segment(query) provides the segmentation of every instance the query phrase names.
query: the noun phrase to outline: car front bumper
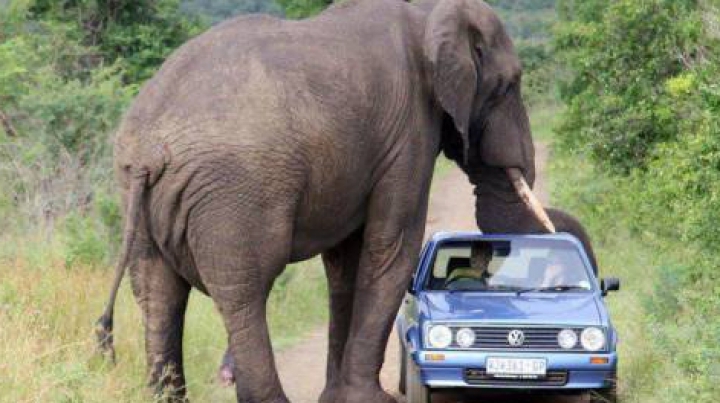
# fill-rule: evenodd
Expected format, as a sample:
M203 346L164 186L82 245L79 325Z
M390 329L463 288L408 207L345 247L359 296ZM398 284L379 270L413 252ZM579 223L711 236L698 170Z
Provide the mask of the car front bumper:
M481 388L504 389L543 389L547 390L592 389L608 388L614 383L617 365L617 354L613 352L594 353L534 352L515 353L484 351L417 351L412 354L413 362L419 367L422 383L432 388ZM479 379L475 375L484 373L486 357L539 358L547 358L548 378L516 380L485 378ZM591 357L607 358L607 364L590 364ZM439 360L440 354L444 359Z

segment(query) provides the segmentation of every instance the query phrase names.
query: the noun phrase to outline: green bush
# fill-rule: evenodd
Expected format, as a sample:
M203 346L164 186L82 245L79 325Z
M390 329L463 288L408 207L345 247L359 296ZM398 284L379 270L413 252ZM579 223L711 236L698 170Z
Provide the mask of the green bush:
M92 69L103 63L123 63L123 80L128 83L140 83L150 77L169 54L177 47L202 30L203 26L196 18L192 18L180 11L178 0L128 0L117 2L102 0L71 0L59 2L52 0L33 0L28 8L28 14L31 20L52 21L73 26L78 41L85 46L91 46L97 50L96 54L82 61Z
M281 6L284 11L286 17L294 19L299 19L309 17L317 14L333 3L333 0L275 0L275 2Z
M0 185L6 190L0 197L0 222L6 230L4 236L33 236L40 232L47 241L56 237L64 239L67 266L106 262L113 245L119 242L119 216L111 171L110 138L120 118L142 81L150 76L173 49L199 31L200 27L196 20L181 13L176 0L136 0L118 3L95 0L78 0L59 2L43 0L11 0L0 9L0 109L6 122L0 126ZM8 123L14 129L9 133L4 130Z
M717 81L720 71L720 39L717 34L718 8L701 1L639 0L621 0L614 2L561 0L561 21L556 32L556 44L564 66L561 94L569 107L558 129L558 152L575 163L581 161L592 166L593 176L577 182L575 190L561 189L566 203L577 208L584 219L632 236L623 246L634 249L640 255L654 255L644 267L635 256L628 264L626 275L637 277L636 272L644 272L642 280L650 285L641 298L642 316L638 317L651 339L650 348L659 352L652 368L636 369L634 374L646 378L654 387L628 391L628 400L667 402L683 401L713 402L720 393L719 347L720 325L720 258L718 254L720 209L720 90Z
M488 2L499 15L506 29L512 38L518 54L523 64L523 95L525 102L532 107L555 101L554 81L557 68L554 58L551 43L551 29L557 18L555 7L556 0L493 0Z
M685 71L687 65L695 63L703 46L702 24L695 0L625 0L610 2L562 0L559 7L562 22L556 31L555 45L568 73L561 87L562 98L569 106L567 115L559 130L561 142L568 148L585 148L591 157L606 168L625 173L636 167L642 167L651 157L654 145L676 138L679 119L664 83Z
M66 246L65 259L65 268L71 268L77 265L90 266L96 266L99 264L106 263L107 255L107 240L102 236L102 232L98 228L97 224L92 218L84 217L78 214L72 214L64 217L63 230L63 238Z

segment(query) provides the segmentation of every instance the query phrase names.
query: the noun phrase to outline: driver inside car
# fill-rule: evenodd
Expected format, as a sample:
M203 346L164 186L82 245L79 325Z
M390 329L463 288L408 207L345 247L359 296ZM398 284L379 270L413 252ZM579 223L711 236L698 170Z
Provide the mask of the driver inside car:
M469 262L469 267L459 267L449 268L450 270L445 281L445 289L452 290L474 288L486 288L491 275L487 269L492 259L493 253L492 244L484 242L472 244Z

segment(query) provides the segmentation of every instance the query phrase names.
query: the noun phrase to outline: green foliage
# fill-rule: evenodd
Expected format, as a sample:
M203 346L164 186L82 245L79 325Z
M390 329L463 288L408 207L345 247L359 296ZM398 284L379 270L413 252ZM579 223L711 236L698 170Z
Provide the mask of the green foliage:
M713 402L720 393L720 346L720 279L717 246L720 242L720 186L720 88L716 82L720 72L720 37L717 32L718 8L702 1L622 0L615 2L562 0L560 8L561 22L557 29L556 43L565 68L562 95L569 107L558 129L559 152L575 164L591 162L590 172L572 186L563 187L564 202L576 209L600 234L629 233L631 238L623 242L622 248L633 248L638 255L652 256L645 261L634 263L635 255L626 265L624 274L649 284L640 302L642 310L637 318L651 338L649 345L654 354L652 367L632 367L630 376L644 377L646 386L635 383L628 393L628 401L674 402L678 401ZM569 165L577 176L583 171Z
M111 243L109 244L119 245L122 238L123 226L120 205L115 194L110 195L105 192L99 192L95 201L95 206L99 218L104 228L108 230Z
M96 224L92 218L78 214L72 214L64 217L64 240L67 248L65 256L65 267L70 268L77 266L91 266L96 264L105 262L107 256L106 239L103 238Z
M199 32L202 27L198 21L191 19L179 10L178 0L68 0L61 1L46 0L35 0L28 10L31 20L50 20L74 25L83 44L97 49L98 55L85 61L92 66L102 62L111 63L120 60L123 64L125 81L131 83L139 83L150 77L155 70L174 49Z
M299 19L312 16L320 12L333 3L333 0L275 0L283 9L287 17L293 19Z
M556 0L490 0L486 2L495 7L499 6L509 10L526 11L543 11L555 7Z
M488 2L500 16L508 32L511 36L523 65L523 92L525 101L532 105L548 103L554 101L554 92L556 67L551 42L552 27L558 17L555 8L555 0L493 0Z
M94 48L81 44L78 29L71 24L48 20L23 20L28 13L29 3L13 2L13 9L8 12L0 12L0 27L4 28L0 45L0 110L12 124L15 134L0 132L0 182L5 190L0 198L1 222L5 227L22 232L34 227L44 227L51 233L55 231L54 222L71 211L82 210L98 185L97 178L109 176L109 136L136 88L122 83L122 69L119 64L91 66L86 61L96 54Z
M59 235L68 241L67 263L101 263L108 258L103 248L116 239L104 235L118 230L116 211L107 200L96 197L111 193L110 136L126 107L142 81L149 77L172 50L198 31L201 26L195 20L181 13L176 0L69 0L61 1L35 0L12 0L0 7L0 111L3 121L0 127L0 184L6 190L0 197L0 223L20 234L37 229L47 232L46 239ZM94 208L93 200L105 203L103 208Z
M614 2L597 2L582 0L562 0L560 5L562 24L558 26L555 44L568 72L560 92L569 106L567 116L560 129L562 143L569 147L584 147L589 149L589 155L609 169L626 172L636 167L644 167L656 144L673 139L678 131L679 116L665 86L666 81L683 72L688 65L703 57L702 25L695 1L659 0L625 0Z

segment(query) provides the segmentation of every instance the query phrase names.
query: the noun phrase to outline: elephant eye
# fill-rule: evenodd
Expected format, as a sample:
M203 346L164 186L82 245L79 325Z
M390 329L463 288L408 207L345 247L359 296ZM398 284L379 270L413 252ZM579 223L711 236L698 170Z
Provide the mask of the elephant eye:
M493 97L497 99L498 98L503 96L507 94L507 90L509 87L503 80L499 80L496 85L493 92Z

